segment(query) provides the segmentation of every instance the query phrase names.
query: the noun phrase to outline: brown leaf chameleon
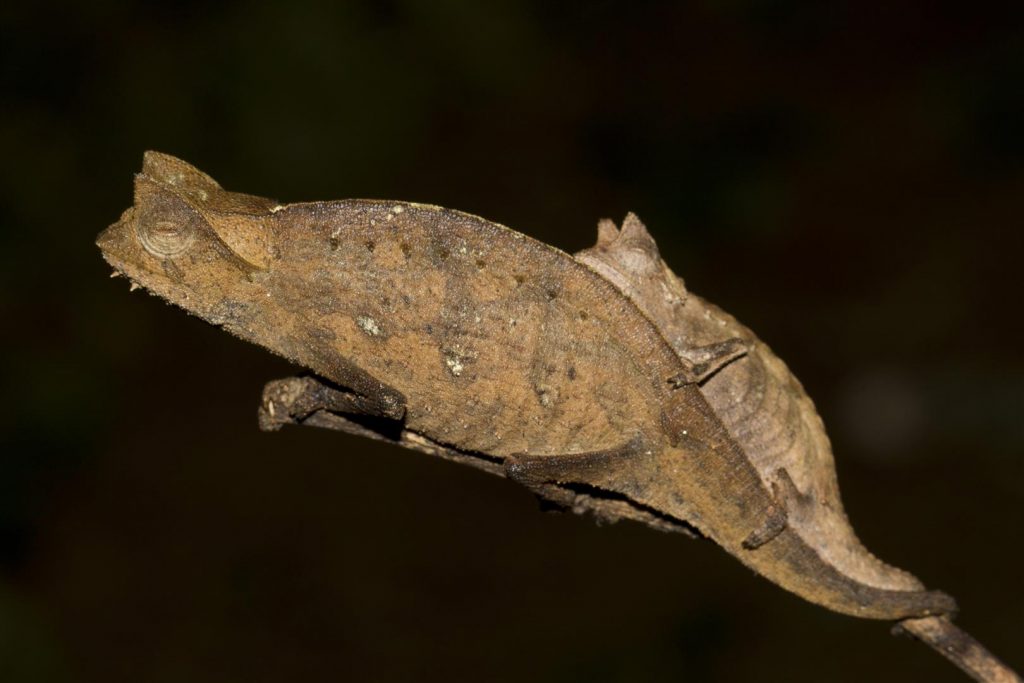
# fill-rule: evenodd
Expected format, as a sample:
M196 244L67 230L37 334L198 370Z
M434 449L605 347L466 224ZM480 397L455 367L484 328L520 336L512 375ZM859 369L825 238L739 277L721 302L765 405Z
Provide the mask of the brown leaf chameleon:
M135 180L135 203L97 239L104 257L121 275L187 311L307 368L314 375L273 381L265 389L259 420L266 430L290 423L313 424L383 439L507 475L554 503L610 519L631 518L656 527L707 536L757 573L811 602L853 616L896 621L980 680L1019 680L950 621L956 603L945 593L926 590L916 578L877 559L861 546L842 510L828 437L813 405L789 370L755 335L730 316L688 291L662 260L646 228L630 213L619 230L610 220L599 223L597 245L572 256L495 223L457 211L406 202L355 200L287 204L224 190L210 177L172 156L149 151Z

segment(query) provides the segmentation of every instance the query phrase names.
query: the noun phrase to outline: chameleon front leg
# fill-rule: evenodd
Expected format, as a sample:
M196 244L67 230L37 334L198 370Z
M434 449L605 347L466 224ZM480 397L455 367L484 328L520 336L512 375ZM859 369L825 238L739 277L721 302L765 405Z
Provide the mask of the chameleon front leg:
M342 389L315 376L298 376L271 381L265 385L258 416L260 428L264 431L276 431L285 425L310 426L338 431L391 444L471 466L499 476L505 472L499 463L450 448L407 428L403 420L405 409L404 400L397 409L390 398L401 395L395 392L385 397L369 397Z
M723 341L695 347L682 347L678 344L674 345L676 352L685 368L684 372L673 377L669 380L677 387L686 384L698 384L708 379L729 363L747 354L750 350L749 344L737 336Z
M312 376L299 376L272 381L265 385L259 413L260 427L265 431L274 431L286 424L301 423L311 416L321 411L346 415L380 418L399 422L405 415L405 404L401 394L387 387L375 395L367 395L344 389Z
M509 462L504 466L493 459L454 449L408 429L401 420L404 415L404 401L401 411L386 407L391 404L390 398L371 398L341 389L312 375L275 380L265 385L259 413L260 428L265 431L276 431L285 425L293 424L330 429L385 442L470 466L492 474L509 476ZM561 509L571 509L577 512L589 511L600 519L612 522L621 519L632 519L663 531L679 532L689 536L695 536L690 526L658 514L654 511L636 507L624 500L606 498L568 489L542 480L549 475L536 469L527 474L524 470L511 477L527 485L539 498ZM531 475L536 483L526 482Z

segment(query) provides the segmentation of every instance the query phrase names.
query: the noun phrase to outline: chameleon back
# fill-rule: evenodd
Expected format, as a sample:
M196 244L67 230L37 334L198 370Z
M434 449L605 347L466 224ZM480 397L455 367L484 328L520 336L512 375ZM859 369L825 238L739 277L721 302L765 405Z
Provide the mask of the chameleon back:
M640 434L653 444L661 433L662 411L678 361L650 323L606 281L561 252L495 224L458 212L427 206L364 201L290 205L273 216L281 224L280 257L260 279L270 298L292 313L286 349L314 369L343 384L346 370L334 368L338 354L406 397L406 425L441 442L500 457L514 453L575 453L619 446Z

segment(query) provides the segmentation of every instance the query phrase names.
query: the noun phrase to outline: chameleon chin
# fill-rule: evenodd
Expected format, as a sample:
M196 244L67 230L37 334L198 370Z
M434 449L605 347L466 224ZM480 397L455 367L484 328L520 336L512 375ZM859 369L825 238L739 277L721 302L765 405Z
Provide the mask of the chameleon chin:
M573 256L481 218L452 210L403 202L355 200L287 204L223 190L212 178L172 156L149 151L135 180L134 204L97 239L105 260L136 284L206 320L307 368L313 375L268 383L259 414L264 430L297 423L324 426L386 440L503 474L556 504L609 519L625 518L710 539L765 578L813 603L853 616L895 621L980 680L1020 680L951 622L955 601L873 556L859 542L843 511L829 441L814 405L782 361L744 325L695 294L666 266L645 226L631 213L621 225L601 220L596 245Z

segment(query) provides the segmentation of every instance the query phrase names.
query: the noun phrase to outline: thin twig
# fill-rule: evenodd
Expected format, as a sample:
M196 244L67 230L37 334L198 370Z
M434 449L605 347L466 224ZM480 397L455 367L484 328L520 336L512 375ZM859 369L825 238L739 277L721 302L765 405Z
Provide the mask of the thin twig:
M907 619L898 623L896 629L907 632L945 657L975 680L984 683L1023 683L1021 678L968 634L956 626L946 617L932 616L923 618Z

